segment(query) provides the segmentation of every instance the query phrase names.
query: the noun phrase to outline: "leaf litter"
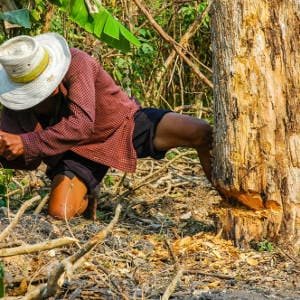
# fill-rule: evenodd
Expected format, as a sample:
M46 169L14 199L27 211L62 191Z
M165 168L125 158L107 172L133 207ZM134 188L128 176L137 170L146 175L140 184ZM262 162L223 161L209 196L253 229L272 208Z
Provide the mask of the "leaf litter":
M299 258L289 254L288 250L276 246L270 251L259 251L252 249L238 249L229 241L223 239L215 224L215 216L222 205L223 201L207 181L195 156L189 153L168 164L170 160L156 161L146 159L139 161L137 173L133 174L124 174L112 169L100 186L97 220L94 222L83 217L78 217L68 222L55 220L46 214L46 207L36 216L31 210L23 215L16 227L10 234L5 243L18 245L31 244L63 237L75 237L80 243L40 252L4 258L6 291L8 296L22 296L31 290L33 286L46 282L48 274L58 263L78 250L78 247L110 222L117 202L123 205L121 218L108 238L93 250L80 267L69 279L64 281L61 288L53 299L160 299L179 268L183 270L170 299L300 299ZM14 179L19 181L26 176L30 176L30 193L48 193L50 184L42 170L29 173L19 172ZM28 191L26 186L26 192L16 193L10 200L10 218L14 216ZM10 223L5 212L1 212L0 231Z

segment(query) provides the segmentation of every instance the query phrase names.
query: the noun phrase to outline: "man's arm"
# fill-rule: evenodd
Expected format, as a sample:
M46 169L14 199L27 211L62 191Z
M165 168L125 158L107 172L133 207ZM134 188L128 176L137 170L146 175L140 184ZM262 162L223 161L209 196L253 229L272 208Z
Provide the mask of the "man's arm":
M34 170L42 161L38 159L33 160L29 164L25 162L23 154L24 154L23 142L19 134L8 133L11 132L16 132L20 133L24 132L19 126L16 116L13 112L3 108L1 114L1 119L0 128L3 130L0 130L0 167L15 169Z

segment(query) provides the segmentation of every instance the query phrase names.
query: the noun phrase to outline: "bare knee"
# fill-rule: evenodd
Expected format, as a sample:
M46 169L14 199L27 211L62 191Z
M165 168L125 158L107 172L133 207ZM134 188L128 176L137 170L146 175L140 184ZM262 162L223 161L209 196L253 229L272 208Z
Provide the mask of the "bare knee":
M53 181L49 202L48 207L48 213L52 216L58 219L65 219L69 220L75 216L81 214L86 208L88 204L88 201L86 197L87 189L84 183L76 177L71 179L66 176L62 175L57 175Z
M212 147L212 141L213 131L212 126L210 126L207 122L203 120L199 120L197 126L195 126L194 130L191 131L191 135L192 145L195 148L199 151L203 150L204 151L210 150Z
M168 150L175 147L191 147L196 149L203 148L210 149L212 142L212 128L206 121L189 116L172 113L167 113L159 123L156 130L154 141L154 145L157 150Z

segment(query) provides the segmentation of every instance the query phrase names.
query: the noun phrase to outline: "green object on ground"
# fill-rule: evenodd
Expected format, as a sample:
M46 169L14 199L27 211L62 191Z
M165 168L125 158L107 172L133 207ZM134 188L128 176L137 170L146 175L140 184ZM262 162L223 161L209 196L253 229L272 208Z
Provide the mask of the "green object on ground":
M0 298L4 297L5 295L4 279L4 267L2 263L0 261Z

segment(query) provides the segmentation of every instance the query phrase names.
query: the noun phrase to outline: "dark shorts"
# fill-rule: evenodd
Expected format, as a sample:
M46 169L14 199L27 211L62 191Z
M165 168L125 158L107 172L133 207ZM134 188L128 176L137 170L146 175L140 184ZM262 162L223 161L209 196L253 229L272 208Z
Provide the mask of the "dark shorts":
M82 180L86 185L89 191L92 192L100 182L106 174L110 166L108 166L89 160L71 151L67 151L57 165L53 168L47 170L47 175L52 179L59 174L63 174L71 178L76 176ZM138 158L151 157L155 159L160 159L164 158L166 151L158 151L154 148L153 141L157 125L165 114L171 111L165 110L150 108L145 108L136 112L134 118L135 125L133 135L133 144Z

